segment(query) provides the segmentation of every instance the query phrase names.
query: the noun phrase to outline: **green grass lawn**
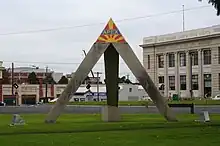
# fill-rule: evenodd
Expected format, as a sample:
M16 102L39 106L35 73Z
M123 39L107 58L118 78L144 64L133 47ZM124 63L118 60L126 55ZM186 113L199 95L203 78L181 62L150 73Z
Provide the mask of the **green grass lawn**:
M189 104L194 103L196 105L220 105L220 100L206 100L208 101L204 100L187 100L185 101L169 101L169 103L175 104L182 103ZM139 106L154 105L153 102L147 101L120 101L119 104L121 106ZM71 102L67 104L76 105L106 105L107 103L103 101L104 102ZM55 103L51 103L49 104L53 104Z
M122 146L135 146L133 145L142 146L148 145L163 146L184 146L188 144L192 144L195 146L205 146L209 145L214 146L219 146L220 141L219 137L220 131L220 115L211 115L212 122L208 123L200 123L193 121L199 118L197 115L178 115L179 122L171 123L166 122L159 114L144 114L126 115L122 115L122 122L114 122L106 123L101 121L100 115L96 114L91 115L67 114L61 116L56 124L44 124L45 115L31 114L25 114L21 116L26 120L26 125L22 126L17 126L11 127L7 125L10 124L12 115L0 115L0 146L23 146L27 145L38 146L48 146L52 145L57 146L87 146L85 145L94 146L100 145L109 146L119 145Z

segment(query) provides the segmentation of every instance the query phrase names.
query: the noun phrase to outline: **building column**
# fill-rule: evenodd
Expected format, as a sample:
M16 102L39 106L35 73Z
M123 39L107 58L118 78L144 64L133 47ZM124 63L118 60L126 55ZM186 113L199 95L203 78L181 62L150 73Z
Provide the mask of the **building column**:
M158 75L158 55L156 55L155 66L154 65L155 69L154 75L155 77L155 81L154 82L156 87L159 88Z
M213 97L219 93L219 70L218 57L219 59L218 52L218 47L215 47L211 48L211 75L212 91L211 96Z
M43 83L42 79L39 79L39 86L38 90L39 88L39 93L37 97L37 98L41 98L44 97L43 86L43 84L42 81Z
M5 100L3 99L3 85L2 85L2 78L1 77L3 77L0 75L0 102L3 102ZM0 71L1 72L1 71ZM1 74L1 73L0 74Z
M189 51L187 51L186 54L186 82L187 86L186 84L187 90L187 97L191 97L192 83L191 85L192 81L192 68L191 59L191 55Z
M180 82L179 67L179 53L177 52L175 52L175 88L176 94L178 94L179 96L180 92Z
M204 61L203 57L204 59L203 54L203 52L200 48L198 51L198 69L199 67L198 79L199 93L199 97L204 97L204 80L203 65L203 59Z
M51 84L50 91L51 96L49 97L54 98L54 84Z
M166 52L164 55L164 86L165 84L164 92L164 96L167 97L169 96L168 91L169 91L169 87L168 72L168 55Z
M2 67L3 69L2 65L3 63L4 62L0 61L0 101L3 102L4 101L3 96L3 85L2 84L3 76Z
M57 85L55 83L54 88L54 98L57 98Z

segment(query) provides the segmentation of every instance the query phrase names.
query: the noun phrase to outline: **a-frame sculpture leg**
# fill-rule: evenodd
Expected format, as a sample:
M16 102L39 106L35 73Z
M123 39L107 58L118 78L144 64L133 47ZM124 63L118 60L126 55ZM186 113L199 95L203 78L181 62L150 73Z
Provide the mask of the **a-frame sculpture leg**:
M159 92L151 79L142 65L136 56L129 44L125 43L124 44L114 43L114 47L118 52L129 68L138 80L150 97L156 105L160 113L169 121L177 121L177 120L174 114L169 107L165 99Z
M87 55L82 62L74 74L69 83L65 89L62 93L54 106L53 106L45 120L46 123L52 123L56 122L57 119L65 107L66 105L72 97L73 95L77 90L81 84L82 82L86 77L94 66L98 61L109 45L109 43L99 43L97 44L95 43L90 50Z
M105 68L106 87L107 99L107 105L102 108L102 120L105 121L110 122L119 121L120 119L120 114L118 106L118 86L119 68L119 55L112 44L110 44L104 54Z

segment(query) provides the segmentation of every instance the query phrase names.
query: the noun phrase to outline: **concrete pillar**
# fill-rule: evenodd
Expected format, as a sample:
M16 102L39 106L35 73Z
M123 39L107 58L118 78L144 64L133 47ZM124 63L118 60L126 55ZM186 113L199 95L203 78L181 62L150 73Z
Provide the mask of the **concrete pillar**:
M212 76L211 80L212 84L212 97L213 97L218 94L219 94L219 76L220 70L218 62L219 57L218 54L218 47L214 47L212 48L211 49L211 64L212 62L211 69L211 75L212 73L211 77Z
M104 54L105 68L106 87L107 97L107 106L104 106L102 109L102 120L105 121L109 122L114 121L119 121L120 119L120 115L118 105L118 86L119 68L119 54L115 49L113 45L111 43L107 49Z
M175 52L175 88L176 94L178 94L179 96L180 92L180 82L179 67L179 53L177 52Z
M167 97L169 96L168 91L169 91L169 87L168 72L168 55L166 52L164 55L164 82L165 86L164 91L164 96Z
M18 98L17 96L18 100L17 98L18 104L19 105L23 104L22 103L22 86L24 85L20 85L18 89Z
M51 109L47 116L45 120L45 123L55 123L57 119L60 115L64 109L66 105L72 97L72 96L77 90L80 86L82 82L86 77L98 61L102 55L106 50L106 48L110 45L107 43L94 43L92 47L88 53L75 72L73 76L68 84L55 104Z
M191 87L192 75L192 69L191 58L190 54L191 55L189 51L186 51L186 82L187 86L186 84L187 90L187 96L190 97L191 97L191 93L192 85Z
M114 43L114 45L116 49L129 68L138 80L139 82L148 94L149 96L153 101L157 107L159 112L169 121L177 121L175 114L172 111L169 107L166 100L160 93L158 90L150 77L133 51L131 47L127 44L118 44Z
M203 61L204 63L203 58L204 58L203 55L203 50L199 49L198 52L198 66L199 70L198 77L199 91L200 94L199 97L204 97L204 80L203 65Z

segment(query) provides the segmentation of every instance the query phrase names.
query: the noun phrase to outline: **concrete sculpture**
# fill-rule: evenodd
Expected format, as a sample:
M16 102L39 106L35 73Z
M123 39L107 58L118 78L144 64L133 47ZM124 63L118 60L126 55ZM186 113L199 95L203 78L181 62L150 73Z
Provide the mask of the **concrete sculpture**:
M74 74L74 75L65 89L62 93L54 106L53 106L45 120L46 123L55 123L57 119L60 115L69 101L77 90L90 71L98 61L104 53L105 69L106 82L107 94L107 106L104 107L102 111L102 116L104 121L120 121L120 115L118 107L118 91L119 59L119 54L135 76L151 98L153 100L159 111L168 121L177 121L175 116L172 112L167 103L165 99L160 93L157 89L153 82L137 57L130 46L122 35L119 30L111 18L103 31L91 48L87 55L82 62Z

